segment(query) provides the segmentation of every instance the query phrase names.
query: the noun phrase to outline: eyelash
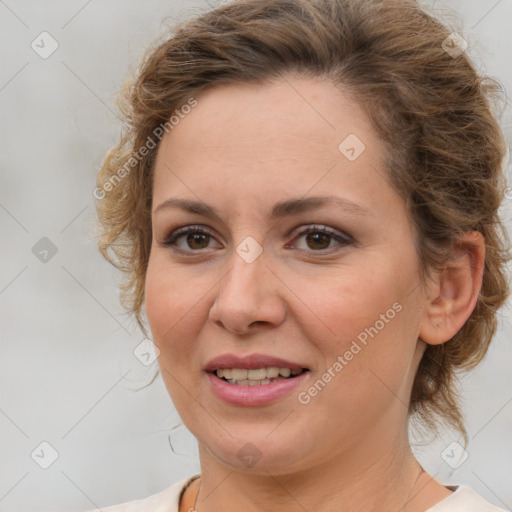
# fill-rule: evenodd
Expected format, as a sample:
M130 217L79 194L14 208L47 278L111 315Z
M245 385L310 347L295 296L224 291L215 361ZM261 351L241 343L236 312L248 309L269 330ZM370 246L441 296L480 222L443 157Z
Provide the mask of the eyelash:
M202 252L203 249L195 250L194 249L186 250L176 247L176 241L180 238L189 234L204 234L214 239L213 235L203 228L199 226L185 226L187 227L179 228L170 234L162 244L170 247L175 251L183 253L193 252L196 253ZM349 245L353 243L353 239L347 235L340 235L338 232L324 226L318 225L312 225L300 232L294 239L295 240L311 233L323 233L331 237L343 246ZM316 253L327 254L334 252L332 247L328 249L315 250L299 249L300 250Z

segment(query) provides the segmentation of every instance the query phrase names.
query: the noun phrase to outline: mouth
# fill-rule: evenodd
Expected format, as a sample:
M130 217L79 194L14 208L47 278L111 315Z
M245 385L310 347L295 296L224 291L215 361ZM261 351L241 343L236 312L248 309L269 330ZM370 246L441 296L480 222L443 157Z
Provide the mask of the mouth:
M310 371L306 368L297 368L277 367L274 366L270 367L266 367L246 369L240 368L221 368L215 369L212 373L218 378L229 384L236 386L261 386L268 385L281 380L290 380L295 378L305 372Z

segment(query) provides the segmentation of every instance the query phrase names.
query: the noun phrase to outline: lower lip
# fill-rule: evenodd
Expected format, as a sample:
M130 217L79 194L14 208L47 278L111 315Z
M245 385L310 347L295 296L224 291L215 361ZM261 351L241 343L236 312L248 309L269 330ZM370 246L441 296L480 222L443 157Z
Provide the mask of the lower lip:
M219 378L213 373L207 373L209 379L214 393L217 397L230 404L240 406L259 406L271 404L280 398L290 393L306 379L309 372L305 371L294 378L279 380L268 384L248 386L230 384Z

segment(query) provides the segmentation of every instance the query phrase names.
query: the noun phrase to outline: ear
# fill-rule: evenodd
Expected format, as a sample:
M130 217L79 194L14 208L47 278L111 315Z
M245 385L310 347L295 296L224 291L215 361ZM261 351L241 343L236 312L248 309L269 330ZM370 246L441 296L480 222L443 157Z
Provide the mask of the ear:
M451 258L443 270L434 274L431 282L427 284L427 301L420 327L419 338L428 344L433 345L441 344L452 338L462 327L473 311L481 288L484 267L485 247L485 241L483 235L479 232L468 232L460 237Z

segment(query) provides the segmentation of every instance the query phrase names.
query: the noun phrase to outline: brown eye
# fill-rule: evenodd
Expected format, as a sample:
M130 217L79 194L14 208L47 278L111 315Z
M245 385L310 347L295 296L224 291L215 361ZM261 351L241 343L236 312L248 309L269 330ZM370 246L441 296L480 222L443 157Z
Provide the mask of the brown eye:
M301 248L301 244L297 244L299 249L302 250L317 252L335 252L328 249L336 248L336 245L341 247L349 245L354 242L351 237L340 232L336 231L324 226L313 225L300 233L295 240L299 240L303 238L305 242ZM337 242L333 245L331 244Z
M189 226L175 230L165 241L163 245L172 246L176 248L176 250L186 252L194 252L209 248L209 244L213 238L211 234L202 228L195 226Z
M306 240L310 248L315 249L324 249L328 248L332 237L326 233L320 232L307 233Z
M189 233L186 237L186 241L190 248L195 249L202 249L208 247L209 235L207 234L199 233ZM206 240L206 245L205 243Z

